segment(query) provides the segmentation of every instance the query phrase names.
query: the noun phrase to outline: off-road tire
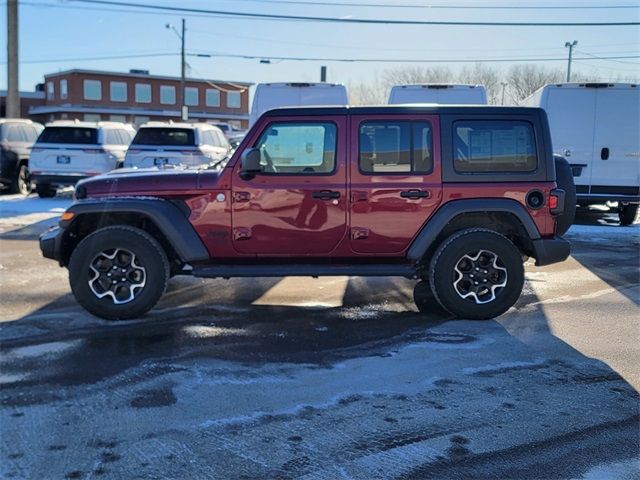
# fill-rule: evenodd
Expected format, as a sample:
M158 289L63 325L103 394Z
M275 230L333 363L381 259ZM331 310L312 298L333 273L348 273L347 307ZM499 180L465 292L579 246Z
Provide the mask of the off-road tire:
M435 314L441 316L449 315L449 312L445 310L435 297L430 285L427 281L420 281L414 286L413 295L414 301L419 312L427 314Z
M576 189L571 168L568 162L565 158L558 155L554 155L555 168L556 172L556 183L559 188L565 191L564 212L556 217L556 233L563 236L569 229L573 223L575 218L577 203L577 198Z
M480 228L472 228L455 233L441 243L432 258L429 270L430 285L437 301L449 312L459 319L481 320L494 318L506 312L518 299L522 291L524 280L524 271L521 254L518 249L509 239L494 231ZM477 303L476 299L483 300L485 297L463 298L459 291L462 276L456 270L464 259L478 255L481 261L484 257L481 251L492 253L495 257L493 264L497 265L497 269L488 268L490 276L492 269L496 271L495 284L506 282L504 286L489 289L494 298L486 303ZM492 279L485 285L492 286ZM499 279L504 274L503 281ZM475 288L472 284L471 289Z
M49 184L37 184L36 187L36 191L39 197L42 198L50 198L55 197L57 191L56 187L53 186Z
M120 320L138 318L150 310L159 300L166 288L170 272L169 264L166 254L158 242L148 233L140 229L124 225L119 225L102 228L85 237L73 251L69 264L69 280L72 291L78 302L89 312L99 317L109 320ZM118 249L128 251L134 254L137 262L144 270L146 282L129 302L117 305L114 298L107 296L99 299L89 284L94 273L91 268L96 258L103 252L109 252Z
M638 219L639 204L628 204L621 207L618 213L620 225L625 226L631 225Z

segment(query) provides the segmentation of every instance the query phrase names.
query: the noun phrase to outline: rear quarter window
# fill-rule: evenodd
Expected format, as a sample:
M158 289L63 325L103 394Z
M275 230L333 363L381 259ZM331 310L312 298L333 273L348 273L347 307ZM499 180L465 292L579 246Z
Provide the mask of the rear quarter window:
M193 129L167 128L141 128L137 133L133 140L132 144L139 145L152 145L175 146L195 146L195 137Z
M43 131L38 139L38 143L50 143L73 144L97 144L97 129L93 128L73 127L46 127Z
M536 171L538 164L535 139L533 126L529 122L517 120L510 121L504 120L465 120L453 122L453 157L455 170L460 173L524 173Z

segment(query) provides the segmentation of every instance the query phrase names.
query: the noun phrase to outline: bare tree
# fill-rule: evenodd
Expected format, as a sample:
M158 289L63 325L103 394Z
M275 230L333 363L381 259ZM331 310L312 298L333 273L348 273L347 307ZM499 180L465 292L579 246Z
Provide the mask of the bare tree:
M375 76L369 83L349 83L347 87L349 94L349 102L353 105L365 105L386 104L388 96L388 89L380 80L379 76Z
M405 66L385 71L382 76L383 83L388 87L398 84L440 83L451 83L455 81L455 76L448 67L429 67Z
M470 67L464 66L459 73L458 80L460 83L479 84L485 86L487 93L487 99L489 104L497 104L499 101L501 90L499 71L495 68L491 67L486 64L477 63Z
M558 83L563 81L563 72L560 70L549 70L534 64L526 64L522 65L513 65L508 71L506 78L508 85L509 96L512 102L516 104L543 86L550 83Z

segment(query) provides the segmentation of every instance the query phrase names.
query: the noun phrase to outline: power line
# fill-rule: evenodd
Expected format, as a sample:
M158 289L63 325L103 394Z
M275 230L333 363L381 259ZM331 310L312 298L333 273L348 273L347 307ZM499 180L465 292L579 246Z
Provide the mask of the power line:
M110 0L70 0L74 2L122 7L188 13L196 13L214 15L222 15L246 19L280 20L293 21L304 21L333 23L401 25L434 25L481 26L507 26L511 27L524 26L609 26L629 26L640 25L639 21L615 22L496 22L439 21L409 20L372 19L358 18L320 17L297 15L288 15L248 12L238 12L219 10L213 10L179 7L134 3L128 3Z
M338 2L319 1L280 0L234 0L252 3L265 3L277 5L279 4L286 5L284 4L311 6L339 6L358 7L391 8L430 9L430 10L441 9L445 10L460 9L495 10L570 10L578 9L580 10L589 9L635 9L640 8L640 5L585 5L573 6L569 5L559 6L532 5L528 6L516 5L440 5L418 4L400 4Z
M253 55L233 54L218 52L208 52L212 57L277 60L298 61L317 61L340 62L367 63L493 63L516 62L559 61L566 61L566 58L490 58L468 59L400 59L380 58L376 59L372 58L347 58L325 57L306 57L284 56L265 56ZM620 56L600 57L597 59L625 59L640 58L640 55L630 55L628 56ZM587 57L576 57L575 60L593 60L593 58Z
M461 59L442 59L414 58L408 59L386 58L358 58L281 56L236 54L219 52L202 51L198 50L186 54L192 57L214 57L259 60L264 59L286 61L323 61L353 63L476 63L483 62L487 63L532 62L542 61L546 62L557 61L566 61L566 58L556 57L516 58L483 58ZM41 64L65 62L77 62L137 58L145 58L175 56L179 53L164 52L166 53L149 53L114 55L91 57L83 57L29 60L20 61L24 64ZM621 55L619 56L597 57L575 57L575 60L591 61L597 60L631 59L640 58L640 55ZM626 62L634 64L634 62Z
M630 62L622 60L619 60L611 58L599 56L583 51L575 50L583 55L587 55L593 59L603 60L612 62L621 63L627 64L640 65L640 63L634 62Z

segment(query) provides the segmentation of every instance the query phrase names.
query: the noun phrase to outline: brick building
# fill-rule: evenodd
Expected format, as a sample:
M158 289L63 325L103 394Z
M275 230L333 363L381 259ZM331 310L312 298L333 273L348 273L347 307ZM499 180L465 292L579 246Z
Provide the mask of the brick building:
M37 90L32 92L20 91L19 93L21 118L30 118L29 112L32 107L41 106L45 104L45 94L43 90ZM0 90L0 118L6 118L6 104L7 90Z
M45 75L44 103L29 107L29 117L34 120L44 122L56 119L77 119L89 121L108 120L140 124L150 120L168 121L180 119L180 78L152 75L145 71L134 71L122 73L74 69L57 73ZM185 86L185 100L191 121L226 122L242 128L248 128L249 110L249 83L186 78Z

